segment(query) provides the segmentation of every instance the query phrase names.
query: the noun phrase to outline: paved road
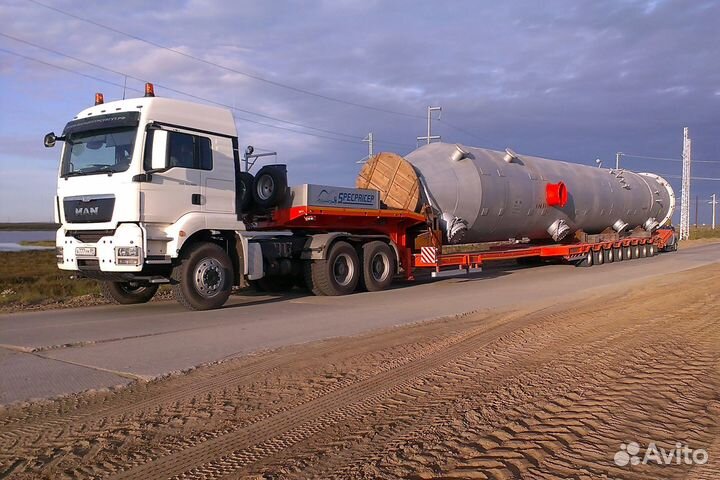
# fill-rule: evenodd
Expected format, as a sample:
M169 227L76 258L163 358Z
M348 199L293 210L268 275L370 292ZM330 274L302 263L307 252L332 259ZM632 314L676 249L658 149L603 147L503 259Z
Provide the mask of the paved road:
M673 273L716 262L720 259L720 243L688 249L652 258L580 269L565 265L548 265L531 268L509 267L490 269L476 276L401 286L391 291L359 294L345 297L318 297L297 295L280 297L254 295L233 297L225 309L208 312L187 312L173 302L157 302L145 305L118 307L110 306L17 314L0 316L0 404L124 384L136 379L147 379L248 353L335 336L351 335L370 330L484 309L507 309L541 301L565 299L573 295L590 295L592 291L625 288L650 277Z

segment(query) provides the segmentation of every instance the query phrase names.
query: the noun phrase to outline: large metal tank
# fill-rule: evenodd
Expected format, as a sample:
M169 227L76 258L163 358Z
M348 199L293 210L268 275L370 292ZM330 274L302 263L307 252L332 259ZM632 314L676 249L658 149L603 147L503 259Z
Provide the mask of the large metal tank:
M668 182L654 174L599 168L517 154L509 149L503 152L452 144L434 143L419 148L404 157L417 174L423 201L430 204L440 216L443 228L450 243L494 241L526 237L533 240L550 239L558 241L578 230L590 234L599 233L609 228L622 232L640 227L648 231L653 231L670 220L675 204L675 195Z

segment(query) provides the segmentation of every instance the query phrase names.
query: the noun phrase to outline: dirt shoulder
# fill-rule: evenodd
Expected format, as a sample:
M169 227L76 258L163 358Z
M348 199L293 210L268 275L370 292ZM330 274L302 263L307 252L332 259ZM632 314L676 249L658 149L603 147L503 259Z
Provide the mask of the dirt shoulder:
M75 395L53 401L13 407L0 412L0 473L15 478L66 478L113 476L117 478L518 478L684 478L689 472L703 478L719 478L720 439L720 323L718 319L720 265L712 265L639 284L630 291L590 296L581 302L500 314L484 312L387 330L353 338L342 338L286 348L194 370L190 373L111 392ZM682 464L620 466L613 459L629 441L671 449L676 443L710 450L709 462L702 467Z

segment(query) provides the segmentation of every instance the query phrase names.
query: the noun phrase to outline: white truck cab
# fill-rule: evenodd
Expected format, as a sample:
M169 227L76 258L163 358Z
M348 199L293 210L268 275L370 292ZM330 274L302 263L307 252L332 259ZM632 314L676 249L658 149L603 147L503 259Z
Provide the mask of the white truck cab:
M293 279L303 278L303 261L324 260L329 252L323 242L312 236L286 231L250 231L246 229L247 212L268 210L287 200L289 195L285 165L266 165L254 176L242 170L236 127L231 112L225 109L173 99L155 97L152 85L146 84L146 97L104 103L102 95L97 93L95 105L82 111L66 125L61 136L50 133L45 137L45 145L52 148L58 139L63 141L55 206L55 221L60 224L56 239L58 267L79 276L100 280L105 296L119 304L142 303L152 298L161 283L171 283L177 300L190 309L201 310L220 307L227 300L232 286L264 280L264 287L292 284ZM333 289L324 288L325 295L348 293L340 277ZM353 290L358 278L350 278ZM313 245L310 253L304 245ZM331 264L327 274L333 276Z

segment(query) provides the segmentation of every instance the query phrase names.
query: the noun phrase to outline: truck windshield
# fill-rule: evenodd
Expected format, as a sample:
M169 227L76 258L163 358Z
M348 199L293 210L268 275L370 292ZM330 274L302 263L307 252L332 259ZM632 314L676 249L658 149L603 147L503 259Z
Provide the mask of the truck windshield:
M133 127L126 127L103 130L97 130L73 133L66 138L66 146L61 165L61 177L105 173L113 173L125 171L130 167L137 128Z

